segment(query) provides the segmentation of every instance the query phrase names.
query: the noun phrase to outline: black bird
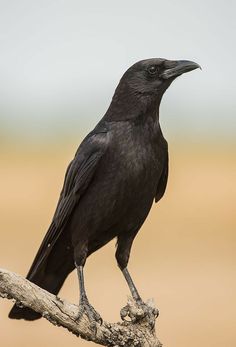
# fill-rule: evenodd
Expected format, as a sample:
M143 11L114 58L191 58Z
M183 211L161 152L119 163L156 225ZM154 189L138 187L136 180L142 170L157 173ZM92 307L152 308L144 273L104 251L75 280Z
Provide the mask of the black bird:
M76 267L78 274L80 290L80 315L85 311L91 319L97 321L101 318L88 301L84 285L83 270L87 257L116 237L117 241L116 257L118 265L122 272L127 282L133 297L138 303L143 304L141 299L128 271L127 266L133 240L144 222L151 208L153 201L158 202L162 197L166 189L168 174L168 146L160 128L159 117L159 107L163 94L177 76L200 67L197 63L189 61L173 61L153 58L137 62L127 70L121 79L117 87L108 110L92 132L88 134L82 142L67 169L63 186L53 219L39 249L27 276L30 281L52 293L57 294L69 273ZM9 318L32 320L39 319L41 315L28 308L22 308L15 305L9 313Z

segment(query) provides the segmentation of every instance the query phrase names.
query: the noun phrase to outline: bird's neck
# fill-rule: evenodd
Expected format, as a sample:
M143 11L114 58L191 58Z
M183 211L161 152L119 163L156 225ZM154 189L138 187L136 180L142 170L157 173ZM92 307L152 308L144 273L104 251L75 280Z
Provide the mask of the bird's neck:
M147 94L139 93L128 86L118 85L109 107L103 119L106 121L113 121L111 122L120 121L126 121L138 119L144 119L148 116L154 117L156 121L159 121L159 109L161 98L160 99Z

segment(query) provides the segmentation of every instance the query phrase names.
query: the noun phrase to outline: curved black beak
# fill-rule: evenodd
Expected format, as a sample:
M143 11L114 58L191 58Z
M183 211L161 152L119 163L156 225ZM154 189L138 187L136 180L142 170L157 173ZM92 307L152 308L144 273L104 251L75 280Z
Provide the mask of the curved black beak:
M184 73L189 72L198 68L202 69L200 68L202 67L198 64L194 62L185 60L175 61L168 61L168 60L164 62L165 69L161 75L160 76L161 78L166 79L179 76L183 74Z

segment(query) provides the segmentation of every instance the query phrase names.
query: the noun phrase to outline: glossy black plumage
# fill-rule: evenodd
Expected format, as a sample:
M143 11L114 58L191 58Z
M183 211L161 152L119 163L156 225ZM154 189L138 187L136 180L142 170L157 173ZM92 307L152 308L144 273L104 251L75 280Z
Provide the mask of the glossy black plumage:
M162 134L159 122L159 107L162 96L176 76L199 67L196 63L170 61L163 59L149 59L135 64L124 74L117 88L108 111L92 132L83 140L67 170L63 187L52 222L29 271L27 278L50 292L57 294L68 274L75 268L75 264L79 267L84 267L87 257L111 240L117 236L117 245L116 256L118 264L122 271L126 268L133 240L146 218L154 201L159 201L165 192L168 175L168 148L167 143ZM10 318L34 320L41 316L28 308L20 308L15 305L9 314Z

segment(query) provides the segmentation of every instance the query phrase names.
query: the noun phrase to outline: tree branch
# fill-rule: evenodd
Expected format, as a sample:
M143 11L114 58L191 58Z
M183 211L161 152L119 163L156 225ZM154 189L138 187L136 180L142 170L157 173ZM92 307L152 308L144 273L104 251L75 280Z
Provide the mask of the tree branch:
M46 291L22 277L8 270L0 269L0 296L9 299L15 299L18 304L29 307L40 313L53 324L57 326L61 326L67 329L74 334L82 338L104 346L112 346L117 347L121 346L152 347L161 347L162 345L156 337L154 326L158 311L152 304L146 305L142 308L138 307L132 299L128 299L128 304L121 311L121 317L129 317L130 321L124 321L120 323L112 323L104 322L101 324L96 323L96 327L89 320L85 313L78 322L76 319L79 310L78 306L61 299L54 295Z

